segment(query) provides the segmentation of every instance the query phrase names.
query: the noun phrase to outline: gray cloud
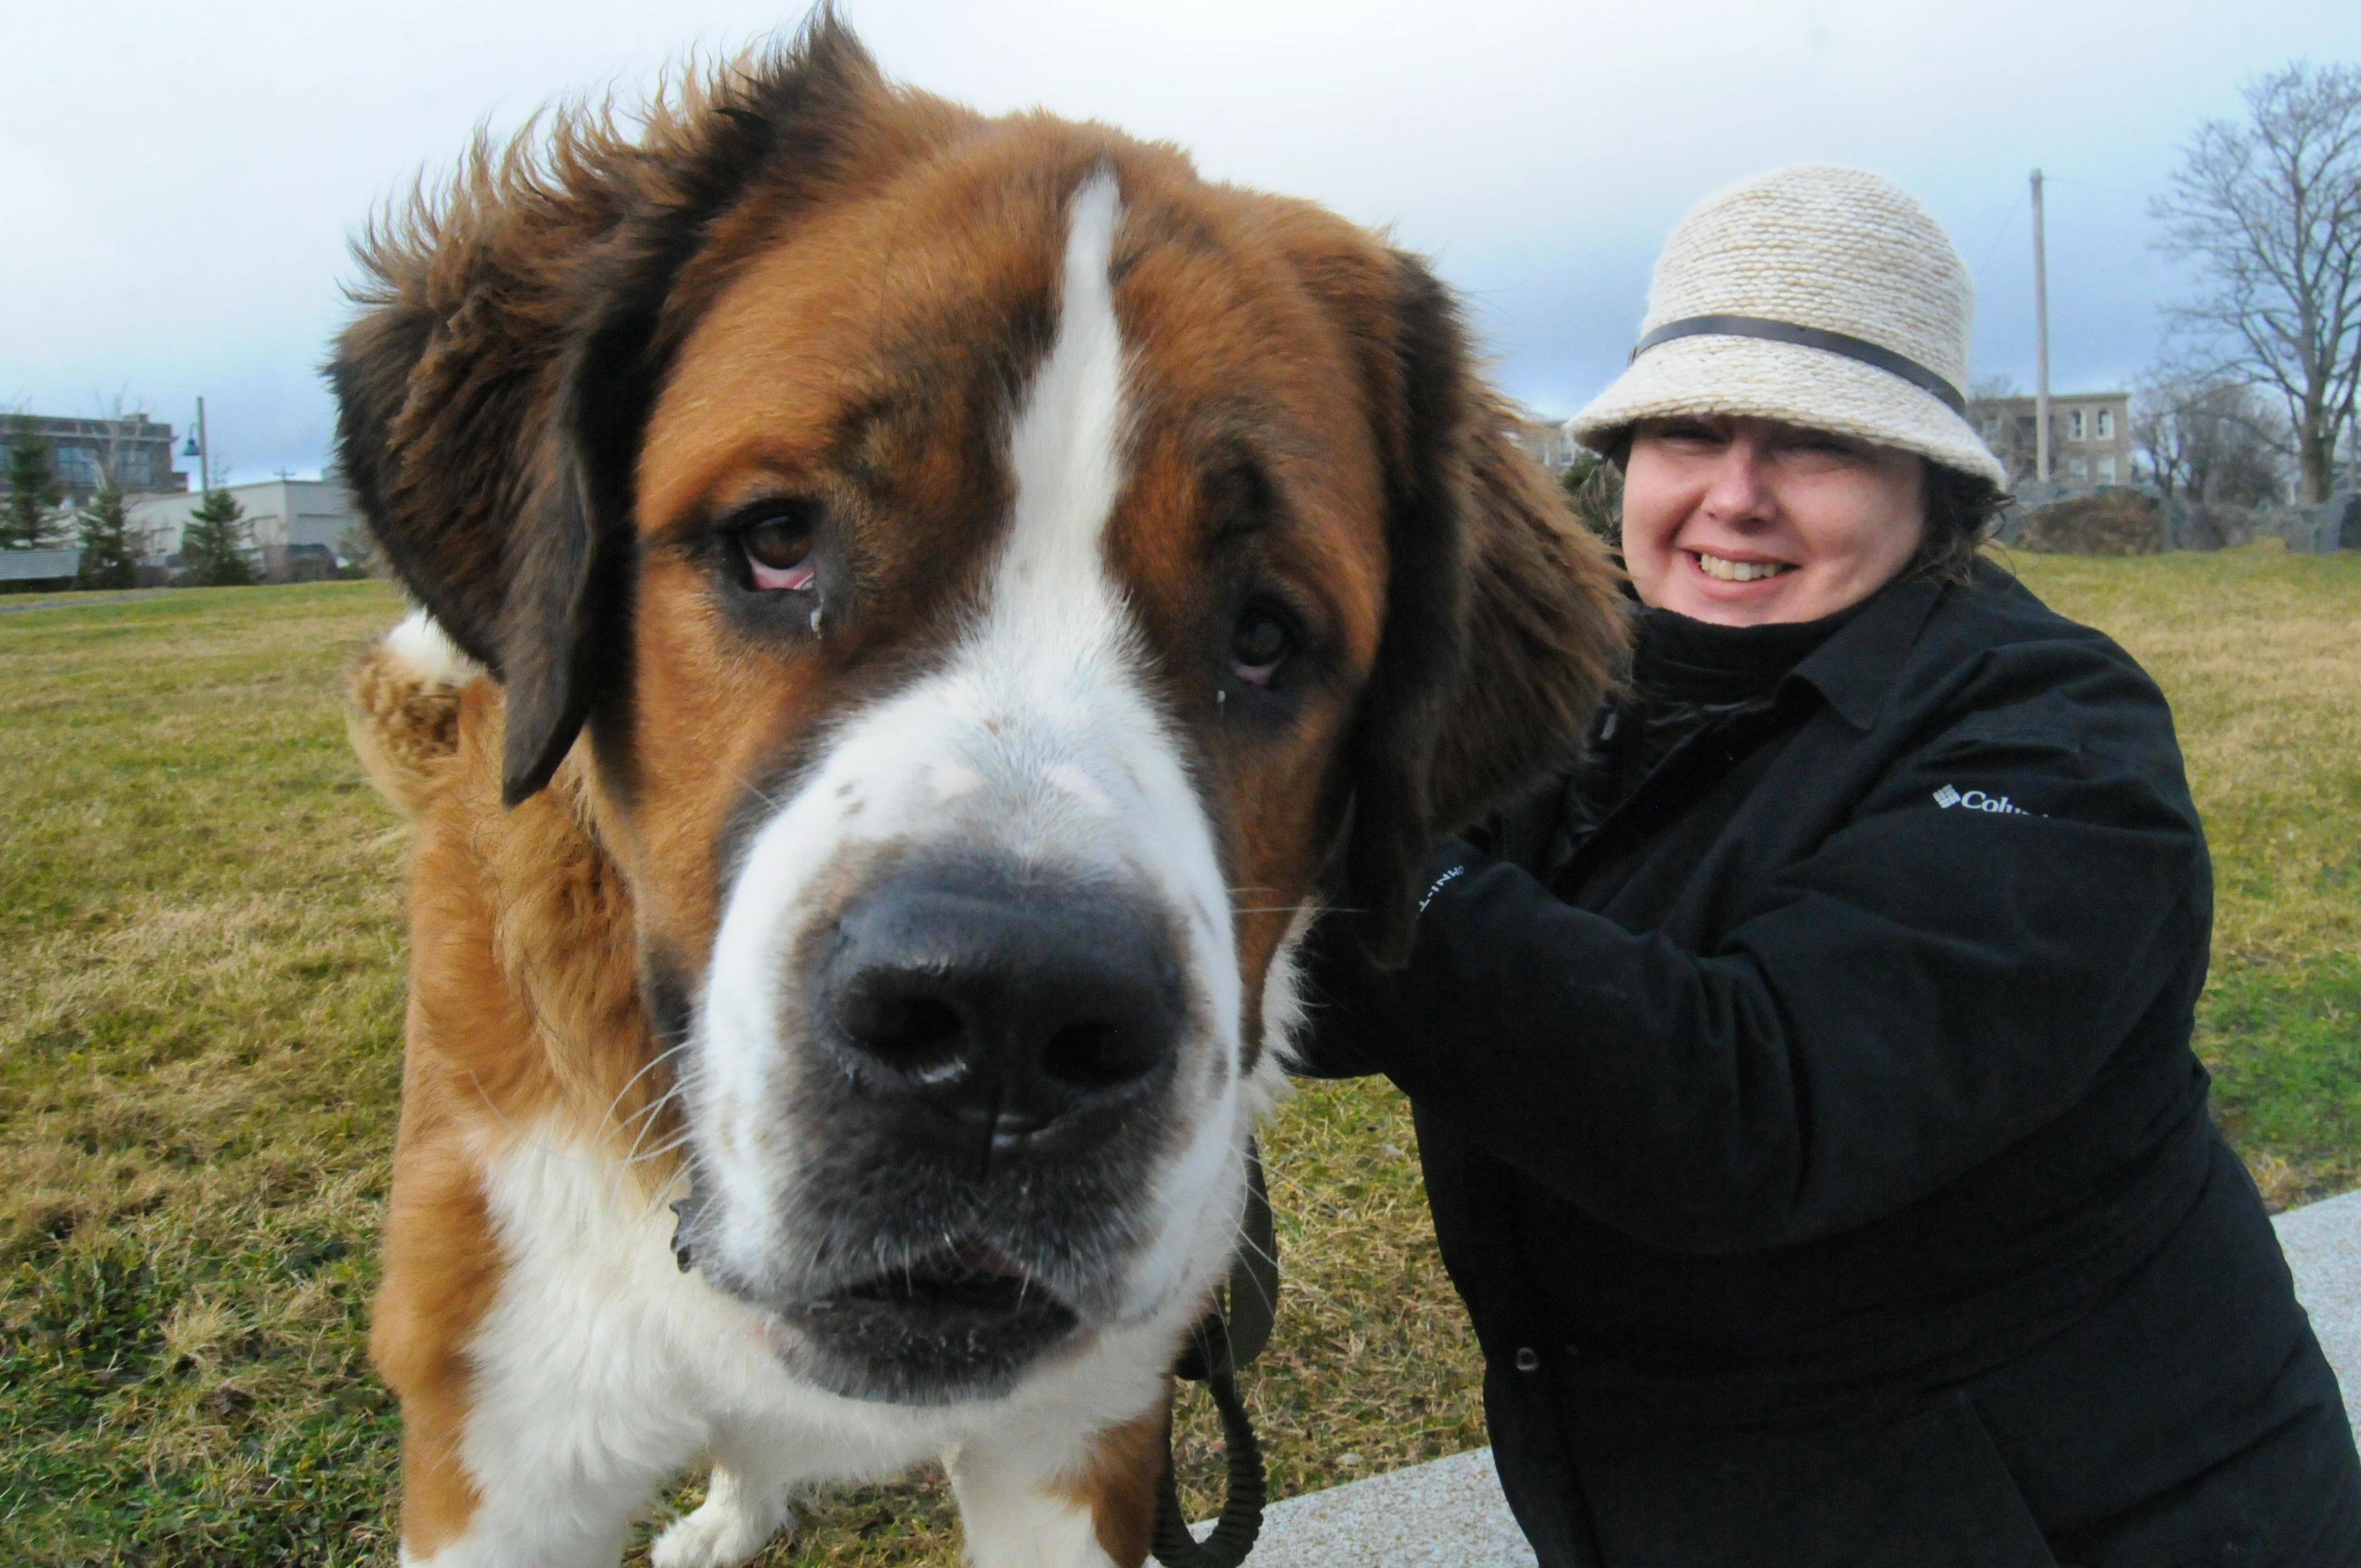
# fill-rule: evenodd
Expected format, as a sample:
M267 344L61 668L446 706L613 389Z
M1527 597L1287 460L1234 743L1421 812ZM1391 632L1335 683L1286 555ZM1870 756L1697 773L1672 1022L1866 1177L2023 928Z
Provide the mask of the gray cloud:
M2054 376L2062 387L2119 383L2152 359L2171 271L2147 252L2144 204L2202 117L2236 113L2239 83L2290 59L2361 56L2361 14L2345 0L2248 4L2231 16L2204 0L2112 0L2078 6L2002 0L1977 8L1843 2L1439 5L1222 0L1147 9L1074 0L983 5L950 0L851 0L845 11L896 76L991 110L1041 105L1188 147L1206 173L1314 197L1433 255L1468 298L1509 389L1550 411L1569 411L1614 373L1641 312L1647 271L1664 232L1707 190L1776 162L1821 158L1879 169L1917 192L1953 233L1979 281L1978 370L2033 373L2025 175L2037 163L2049 170ZM217 444L245 477L319 466L332 417L314 368L344 313L345 238L376 203L451 161L478 122L510 130L553 96L613 89L628 102L692 49L724 51L795 18L739 0L650 7L637 0L421 0L364 7L291 0L221 0L135 15L91 5L20 8L0 62L1 401L74 413L121 392L179 425L204 392Z

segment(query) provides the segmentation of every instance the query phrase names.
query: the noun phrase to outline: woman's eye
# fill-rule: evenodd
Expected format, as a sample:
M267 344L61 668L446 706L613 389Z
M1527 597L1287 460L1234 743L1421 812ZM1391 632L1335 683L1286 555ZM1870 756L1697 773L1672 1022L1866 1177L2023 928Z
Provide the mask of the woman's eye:
M1288 622L1271 609L1250 605L1240 616L1233 633L1231 654L1235 673L1248 683L1259 686L1267 685L1294 646L1294 635Z
M1674 418L1660 422L1652 432L1658 439L1690 444L1717 444L1726 439L1725 433L1709 421L1689 418Z
M741 532L739 537L757 590L809 588L816 579L817 566L810 520L800 516L782 516L759 520Z
M1704 421L1677 419L1642 427L1634 442L1647 442L1674 455L1685 457L1712 455L1726 446L1729 438L1727 433Z

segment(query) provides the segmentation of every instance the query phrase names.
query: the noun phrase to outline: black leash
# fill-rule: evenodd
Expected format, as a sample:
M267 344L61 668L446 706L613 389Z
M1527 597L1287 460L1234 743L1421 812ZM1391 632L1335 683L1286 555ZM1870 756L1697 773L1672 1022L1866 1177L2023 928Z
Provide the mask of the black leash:
M1196 1325L1175 1369L1176 1378L1204 1383L1221 1418L1227 1457L1226 1497L1215 1527L1202 1542L1191 1535L1180 1505L1173 1463L1170 1408L1164 1431L1164 1465L1159 1480L1151 1550L1164 1568L1239 1568L1257 1538L1266 1497L1266 1479L1259 1446L1235 1381L1236 1372L1257 1357L1268 1342L1274 1325L1279 1286L1275 1230L1257 1146L1250 1140L1247 1152L1247 1196L1240 1246L1234 1257L1226 1287L1226 1304L1219 1300Z

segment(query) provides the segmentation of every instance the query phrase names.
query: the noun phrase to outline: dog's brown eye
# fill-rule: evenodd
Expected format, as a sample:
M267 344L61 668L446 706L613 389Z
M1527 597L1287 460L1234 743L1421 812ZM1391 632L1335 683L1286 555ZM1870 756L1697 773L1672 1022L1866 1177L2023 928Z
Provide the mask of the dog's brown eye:
M817 574L811 520L798 511L763 518L745 528L739 536L757 589L803 589L812 586Z
M1294 647L1294 635L1289 623L1276 611L1261 605L1249 606L1240 616L1234 631L1231 650L1234 670L1239 677L1257 686L1268 685L1279 667Z

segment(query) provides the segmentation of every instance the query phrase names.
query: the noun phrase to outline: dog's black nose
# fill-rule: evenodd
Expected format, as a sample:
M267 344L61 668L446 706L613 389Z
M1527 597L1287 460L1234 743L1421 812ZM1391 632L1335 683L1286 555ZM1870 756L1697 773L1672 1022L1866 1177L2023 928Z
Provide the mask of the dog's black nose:
M1094 1141L1113 1131L1120 1112L1166 1074L1175 1057L1186 1007L1173 938L1142 899L1064 880L1030 879L985 868L940 866L899 872L857 898L839 921L837 942L821 965L819 992L858 1080L881 1094L917 1102L1004 1146L1036 1141L1064 1146Z

